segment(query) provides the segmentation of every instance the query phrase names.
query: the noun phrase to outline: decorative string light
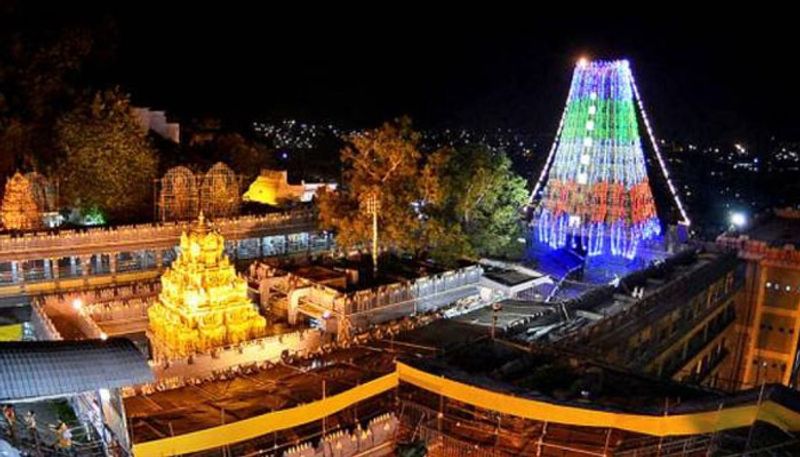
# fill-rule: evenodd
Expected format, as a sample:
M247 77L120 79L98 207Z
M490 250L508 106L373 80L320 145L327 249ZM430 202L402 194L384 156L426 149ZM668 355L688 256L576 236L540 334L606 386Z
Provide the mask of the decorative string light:
M658 145L647 115L634 78L631 71L631 82L636 100L641 113L652 146L654 150L662 172L666 180L671 193L683 220L681 223L687 226L691 226L691 222L685 210L678 193L673 183L670 178L669 172L663 159Z
M639 242L660 235L661 225L657 217L652 193L649 185L633 99L635 88L628 61L581 61L576 65L566 106L561 118L555 140L531 198L532 202L542 189L542 200L534 215L535 233L539 240L554 248L567 246L585 252L591 256L609 253L615 256L635 257ZM547 184L543 186L544 176L548 177Z

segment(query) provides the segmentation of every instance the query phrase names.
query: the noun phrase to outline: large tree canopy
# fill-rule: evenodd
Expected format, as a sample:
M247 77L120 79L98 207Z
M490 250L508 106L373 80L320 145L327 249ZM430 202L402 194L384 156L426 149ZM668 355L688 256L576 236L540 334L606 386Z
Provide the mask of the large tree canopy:
M402 119L377 129L350 136L341 156L344 168L344 182L339 192L322 192L319 199L320 219L323 227L337 231L337 243L345 249L368 245L371 234L371 219L363 209L363 202L372 194L380 201L379 227L381 246L417 254L427 253L438 260L448 262L467 256L514 257L522 251L518 240L523 234L519 211L527 197L524 180L512 171L511 162L505 154L492 151L481 145L472 145L454 149L444 149L425 156L418 151L419 135L412 130L408 119Z
M518 240L524 235L520 217L520 209L525 203L528 196L525 180L513 171L511 160L502 152L493 151L480 143L437 152L441 157L436 159L440 164L438 173L442 195L438 207L442 219L458 225L466 238L473 254L482 256L499 257L514 257L520 254L522 245Z
M132 114L129 98L116 89L97 93L91 100L80 104L72 111L61 117L57 123L57 142L64 155L58 165L61 182L61 192L66 202L86 211L92 208L99 208L111 218L120 221L133 219L147 211L152 194L152 184L157 172L157 157L147 136Z
M106 60L113 39L108 39L113 33L110 28L101 25L57 30L16 29L12 11L12 19L6 18L0 29L0 109L0 176L10 173L14 168L34 168L46 172L53 166L58 153L54 132L54 125L59 116L73 107L75 102L84 91L88 77L87 67Z
M248 180L251 180L260 174L262 168L274 168L276 164L272 152L262 145L256 142L247 139L240 134L236 133L224 134L217 138L216 142L217 154L220 160L229 163L235 172L243 176Z
M412 130L409 119L402 119L393 123L386 123L380 128L351 135L341 153L341 158L344 169L344 182L341 190L335 193L322 192L319 199L320 216L323 226L337 231L337 242L343 249L368 244L371 234L371 219L364 209L365 202L372 195L380 204L379 218L381 246L415 252L421 249L420 236L422 227L417 204L425 198L424 189L418 185L421 154L418 150L419 135Z

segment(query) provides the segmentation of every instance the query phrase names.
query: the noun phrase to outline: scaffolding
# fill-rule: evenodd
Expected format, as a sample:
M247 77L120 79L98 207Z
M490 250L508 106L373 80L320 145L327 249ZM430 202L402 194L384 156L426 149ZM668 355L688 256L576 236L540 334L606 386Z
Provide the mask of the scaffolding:
M201 208L206 215L210 217L229 217L239 214L241 199L241 179L225 163L219 162L210 168L203 178L200 190L200 204Z
M177 166L169 169L163 177L155 181L154 192L156 219L162 221L174 221L195 219L201 209L207 217L231 217L239 214L241 201L241 194L243 179L224 163L218 162L205 173L200 172L195 173L185 166Z
M169 169L160 182L157 207L158 209L158 216L161 221L188 220L196 218L198 213L199 196L198 192L197 179L192 171L182 165Z

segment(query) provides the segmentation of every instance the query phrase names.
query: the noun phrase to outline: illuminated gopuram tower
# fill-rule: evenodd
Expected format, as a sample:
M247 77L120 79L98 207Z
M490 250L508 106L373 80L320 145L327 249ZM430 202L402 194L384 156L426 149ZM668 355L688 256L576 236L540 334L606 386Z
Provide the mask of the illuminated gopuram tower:
M154 359L158 360L178 358L263 336L266 328L266 319L260 315L247 295L247 285L245 279L237 275L234 267L223 253L224 238L209 225L201 213L197 221L188 234L184 232L181 237L179 256L161 277L162 289L157 303L149 308L149 336Z
M555 249L565 247L589 257L605 254L630 259L635 258L640 241L657 237L661 232L661 223L658 218L648 177L636 113L637 104L642 108L628 60L606 61L591 61L581 60L575 68L565 110L554 143L531 199L540 199L533 214L532 225L535 239ZM656 143L651 140L676 202L686 222L685 214L669 179ZM641 112L649 133L649 123Z

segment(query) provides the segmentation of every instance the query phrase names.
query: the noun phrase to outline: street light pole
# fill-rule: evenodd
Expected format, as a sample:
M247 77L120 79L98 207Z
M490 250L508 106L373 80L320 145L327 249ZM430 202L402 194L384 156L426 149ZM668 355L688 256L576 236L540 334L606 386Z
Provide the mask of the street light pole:
M492 320L491 335L491 339L494 340L496 335L496 327L498 316L498 312L502 309L502 305L496 302L492 304Z
M376 207L372 212L372 248L373 270L373 276L377 276L378 262L378 219L377 204Z
M361 203L362 207L362 211L372 216L372 247L371 251L373 264L373 276L377 276L378 266L378 214L380 210L380 199L377 191L373 190L365 194Z

